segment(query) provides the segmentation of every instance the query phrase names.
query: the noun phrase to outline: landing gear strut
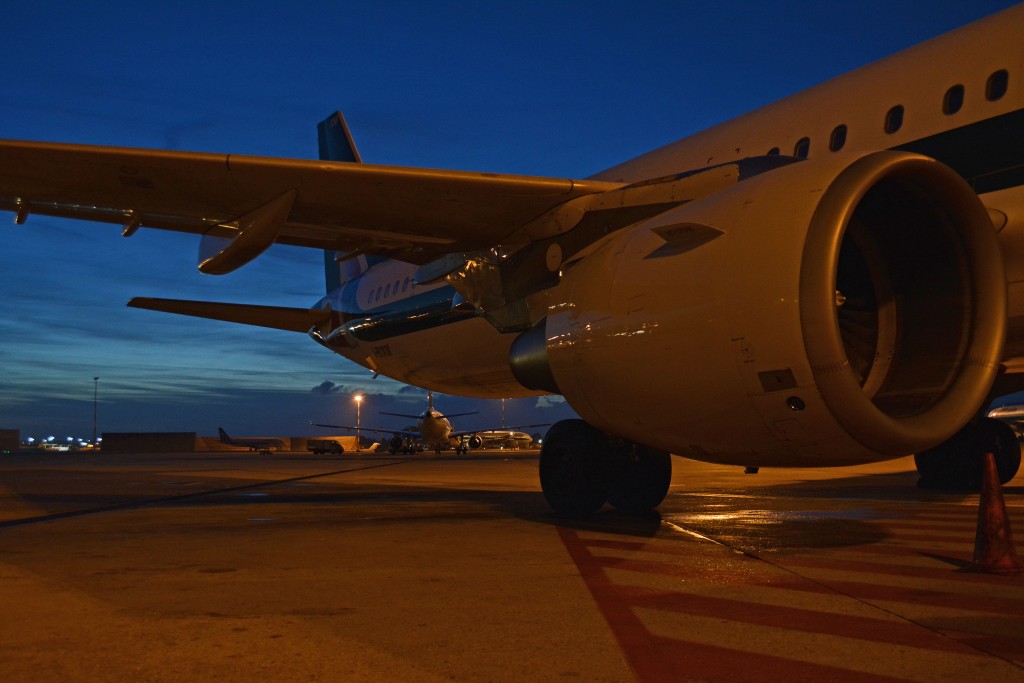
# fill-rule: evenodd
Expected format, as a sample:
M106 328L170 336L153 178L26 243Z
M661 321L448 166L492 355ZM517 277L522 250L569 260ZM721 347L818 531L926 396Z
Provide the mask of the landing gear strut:
M671 461L668 453L618 439L612 439L582 420L564 420L553 425L544 439L540 460L540 474L542 490L547 501L556 512L574 516L587 515L597 511L606 501L624 511L638 512L658 507L667 493L671 478Z
M960 490L977 490L981 487L983 459L985 452L993 450L1000 483L1005 485L1017 474L1021 460L1020 445L1012 429L1001 421L986 417L970 423L947 441L933 448L914 455L915 463L921 476L919 487L926 488Z

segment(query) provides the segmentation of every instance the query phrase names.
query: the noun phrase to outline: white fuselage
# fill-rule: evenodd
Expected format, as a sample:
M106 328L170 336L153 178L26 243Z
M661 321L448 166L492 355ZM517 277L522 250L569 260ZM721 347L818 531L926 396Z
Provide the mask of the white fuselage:
M597 174L596 179L629 183L767 154L802 156L811 159L874 150L902 148L925 153L952 141L949 161L955 168L965 148L971 150L971 163L984 165L984 155L1001 151L999 121L1007 121L1014 135L1021 136L1024 107L1024 48L1019 38L1024 30L1024 6L1018 6L658 149ZM515 335L501 333L471 311L459 312L460 297L443 281L425 286L414 284L415 265L390 260L371 267L326 298L334 308L355 319L345 344L330 348L369 369L405 382L452 394L483 397L517 397L543 393L520 386L509 369L508 352ZM1007 340L1007 366L1014 366L1013 356L1024 355L1024 186L1004 181L980 194L997 228L1006 266L1010 334ZM391 329L378 323L389 315L440 320L438 324L410 325L407 320ZM943 112L950 91L962 85L962 102L954 113ZM993 74L1007 73L1005 92L991 98ZM409 312L416 299L434 297L432 312ZM894 131L889 117L899 106L901 123Z

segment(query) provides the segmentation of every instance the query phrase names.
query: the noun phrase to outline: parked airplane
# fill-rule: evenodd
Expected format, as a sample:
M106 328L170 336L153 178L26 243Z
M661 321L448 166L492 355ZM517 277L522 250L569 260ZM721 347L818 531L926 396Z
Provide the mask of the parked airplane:
M413 415L389 412L382 412L383 415L411 418L417 420L416 429L396 430L372 429L341 425L313 423L319 427L366 431L391 435L388 445L391 452L413 452L417 443L440 454L442 450L453 449L458 453L468 453L470 448L476 449L484 446L480 433L487 430L456 431L448 418L452 418L476 414L476 412L459 413L446 416L434 408L432 392L428 392L428 408L419 415ZM531 428L545 425L526 425Z
M482 441L481 448L524 449L528 448L533 444L534 438L525 432L510 430L492 430L478 433L478 435Z
M371 370L430 390L499 398L560 393L584 420L556 423L546 435L540 466L543 493L555 509L579 514L609 503L627 509L657 507L669 488L670 453L747 467L845 465L915 454L924 479L954 484L963 456L995 450L1004 481L1019 465L1020 451L1009 427L979 415L992 398L1024 387L1024 7L1019 5L582 180L363 165L340 115L320 124L321 161L12 141L0 143L0 207L14 212L17 224L33 213L120 223L129 237L142 226L203 234L199 270L220 275L246 264L276 242L325 250L328 294L310 309L134 298L137 307L297 331Z
M274 450L281 450L283 447L283 441L279 439L267 438L233 438L228 435L222 427L218 429L221 444L243 447L247 447L249 451L267 454Z
M1004 422L1010 426L1019 439L1024 432L1024 406L1020 405L1004 405L991 410L986 414L990 418L997 419Z

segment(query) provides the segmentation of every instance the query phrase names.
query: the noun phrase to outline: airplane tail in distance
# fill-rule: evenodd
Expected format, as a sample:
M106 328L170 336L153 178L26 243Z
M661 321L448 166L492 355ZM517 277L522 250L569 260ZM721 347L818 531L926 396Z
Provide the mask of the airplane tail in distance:
M233 443L231 439L225 431L220 427L218 427L219 436L220 438L220 442L224 444L231 444Z
M340 111L337 111L318 124L319 158L322 160L339 161L355 163L361 163L361 159L344 117Z
M337 111L318 124L319 158L322 160L355 163L361 163L361 159L347 124L341 112ZM344 253L326 249L324 255L326 290L328 294L338 289L343 282L359 275L369 267L364 256L357 256L350 258Z

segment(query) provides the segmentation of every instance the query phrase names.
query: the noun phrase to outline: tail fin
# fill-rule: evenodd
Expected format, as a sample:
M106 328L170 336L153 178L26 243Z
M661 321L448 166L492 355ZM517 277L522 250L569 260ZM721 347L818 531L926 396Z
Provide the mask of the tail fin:
M344 162L361 163L361 159L345 120L341 112L336 112L318 124L319 156L320 160L340 161Z
M340 111L337 111L318 124L319 158L323 160L356 163L361 163L361 159L344 117ZM342 272L344 268L344 264L338 262L340 254L332 250L325 250L324 257L326 284L326 290L328 294L340 287L342 283L351 274Z
M220 438L220 442L225 444L229 444L233 443L231 439L224 430L220 427L218 427L219 434Z

